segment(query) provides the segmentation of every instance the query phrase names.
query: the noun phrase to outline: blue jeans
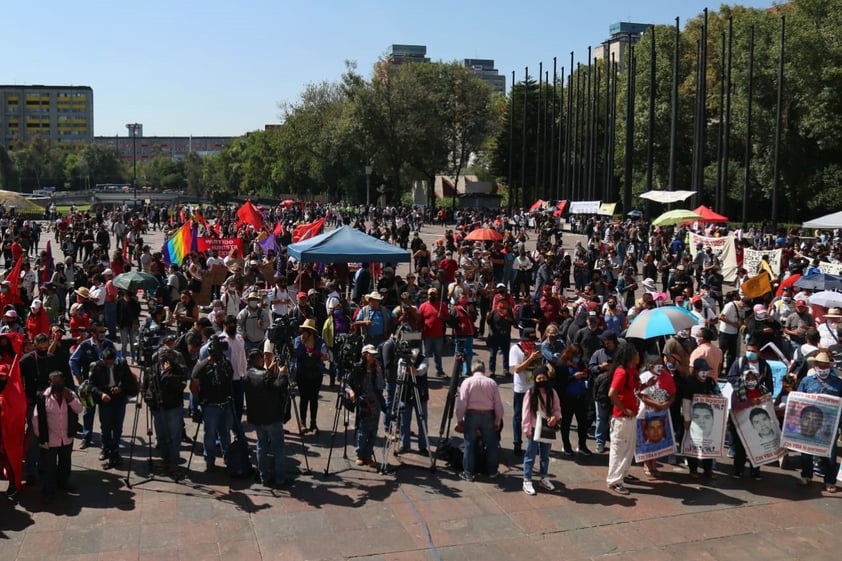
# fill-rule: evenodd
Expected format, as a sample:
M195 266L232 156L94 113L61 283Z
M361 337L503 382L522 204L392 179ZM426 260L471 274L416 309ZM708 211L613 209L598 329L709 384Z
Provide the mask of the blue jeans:
M275 423L266 425L254 425L257 437L257 460L259 473L264 484L274 482L279 484L285 481L284 466L284 431L283 422L279 421ZM273 458L272 465L270 465L270 453Z
M356 451L357 457L364 460L368 460L372 459L380 414L380 406L379 402L375 400L371 405L372 410L371 414L363 418L359 416L360 412L359 407L357 410L357 419L358 423L356 439Z
M489 372L493 374L496 372L496 363L498 351L502 356L503 368L507 373L509 370L509 350L511 346L511 334L492 334L488 339L488 346L490 350L489 367Z
M84 407L82 419L83 429L81 435L82 439L89 444L92 442L93 427L96 410L96 403L90 407Z
M498 473L499 438L494 425L494 412L486 413L466 412L464 426L464 445L463 460L464 472L470 477L476 474L475 468L476 442L478 435L485 444L487 449L486 455L487 473L491 475Z
M469 371L473 356L473 343L474 339L472 335L468 337L461 337L456 340L455 348L463 353L464 360L463 363L463 375L467 376L471 374Z
M116 302L105 302L103 307L104 323L109 333L110 337L115 337L117 333L116 320Z
M133 327L121 327L120 330L121 352L122 356L127 359L131 358L136 362L138 362L137 333Z
M113 397L109 403L99 403L99 414L101 426L102 438L102 449L114 452L118 450L120 438L121 439L126 408L126 399L123 397Z
M385 397L386 411L383 412L384 416L384 432L388 433L391 427L391 423L388 417L392 413L397 386L397 382L391 382L387 380L385 383L386 396Z
M834 435L833 440L830 458L822 457L818 458L821 467L824 475L823 479L825 484L830 485L836 483L836 477L839 465L836 461L837 449L837 441L838 433ZM813 460L813 455L804 453L800 454L801 472L801 476L808 479L812 478L814 469Z
M525 393L513 392L513 415L512 420L513 442L515 447L521 446L523 441L522 420L522 407L525 395Z
M180 445L182 440L184 428L182 407L175 407L168 409L153 411L152 413L159 446L162 459L171 466L176 466L180 460Z
M604 446L608 439L609 429L609 424L612 412L612 405L602 406L598 401L595 402L596 420L595 438L597 446Z
M411 403L404 403L401 418L401 443L402 447L409 449L411 441L411 429L412 414L416 407ZM427 401L422 401L418 407L420 414L416 413L416 422L418 426L418 438L419 448L422 452L426 452Z
M442 360L443 346L443 337L434 337L432 338L423 338L423 350L424 354L427 359L433 358L437 373L443 372Z
M548 476L549 457L552 445L549 443L538 442L531 439L527 439L523 463L523 481L531 481L535 460L536 454L540 454L539 473L540 478Z
M214 463L216 456L215 444L218 432L223 458L230 443L230 433L233 420L233 412L231 402L220 405L213 405L207 404L202 407L204 427L204 437L203 441L204 451L204 458L207 463Z

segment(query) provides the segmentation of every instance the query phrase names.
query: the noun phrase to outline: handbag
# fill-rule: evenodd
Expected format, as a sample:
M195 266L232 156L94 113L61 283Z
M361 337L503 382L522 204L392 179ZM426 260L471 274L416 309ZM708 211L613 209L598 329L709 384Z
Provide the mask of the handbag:
M536 424L533 435L533 440L542 443L549 443L551 444L557 440L558 435L558 431L553 427L546 425L547 420L543 414L539 413L536 416Z

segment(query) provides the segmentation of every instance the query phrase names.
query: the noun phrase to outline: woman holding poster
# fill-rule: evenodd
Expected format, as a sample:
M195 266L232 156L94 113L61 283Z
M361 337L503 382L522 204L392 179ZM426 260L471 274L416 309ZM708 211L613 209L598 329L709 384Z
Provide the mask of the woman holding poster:
M733 478L737 479L742 478L747 457L746 442L759 445L761 451L768 447L770 452L777 452L779 448L777 425L766 410L760 405L771 400L767 387L760 383L756 372L748 370L739 377L733 379L731 383L733 389L731 400L732 417L728 424L731 435L731 439L734 449ZM753 431L737 430L743 428L737 418L743 417L740 413L751 408L748 421L754 427ZM750 472L753 480L761 480L760 467L754 460L757 454L753 452ZM749 439L748 433L755 437Z
M666 456L675 453L675 443L670 418L669 409L676 396L676 384L670 371L664 367L659 356L648 359L649 368L640 375L641 389L639 396L642 405L638 418L638 436L635 459L644 462L644 473L651 478L658 478L656 458Z
M705 359L697 358L693 364L693 375L687 378L682 403L682 413L685 430L683 452L687 457L691 477L697 478L700 460L706 479L715 479L712 469L713 465L713 458L721 455L724 438L725 420L727 401L721 397L718 385L710 375L710 367Z

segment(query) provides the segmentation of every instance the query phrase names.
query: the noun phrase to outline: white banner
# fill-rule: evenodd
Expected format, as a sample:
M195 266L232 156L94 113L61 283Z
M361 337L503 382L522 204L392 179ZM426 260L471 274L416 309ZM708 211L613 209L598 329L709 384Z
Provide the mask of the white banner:
M691 232L689 235L689 247L695 248L697 243L701 243L706 247L711 247L713 255L719 259L722 274L725 281L732 282L736 279L737 261L734 241L734 237L730 235L723 237L708 237L699 235Z
M781 263L782 249L768 250L756 250L745 247L744 252L743 266L752 277L758 273L761 260L764 255L768 255L769 259L769 263L775 275L780 276L781 272Z
M570 203L570 214L598 214L600 207L600 201L577 201Z
M837 264L826 262L819 262L819 268L822 273L838 275L842 274L842 264Z

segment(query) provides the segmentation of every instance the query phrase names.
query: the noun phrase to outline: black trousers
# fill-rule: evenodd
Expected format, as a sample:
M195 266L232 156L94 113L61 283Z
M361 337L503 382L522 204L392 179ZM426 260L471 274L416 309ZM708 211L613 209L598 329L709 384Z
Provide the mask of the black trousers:
M42 490L45 495L51 495L55 493L57 488L65 488L68 484L69 478L71 471L71 460L72 444L57 447L41 448L40 464L43 476L42 481Z
M317 418L319 390L321 386L322 375L316 375L308 373L302 377L299 373L298 383L300 399L300 403L299 408L302 424L304 424L306 419L308 408L310 412L311 426L315 426Z
M574 416L576 420L577 426L578 448L582 449L586 448L589 424L588 419L588 402L585 395L578 397L561 397L560 402L562 414L561 423L561 435L564 448L565 451L572 451L569 434Z

